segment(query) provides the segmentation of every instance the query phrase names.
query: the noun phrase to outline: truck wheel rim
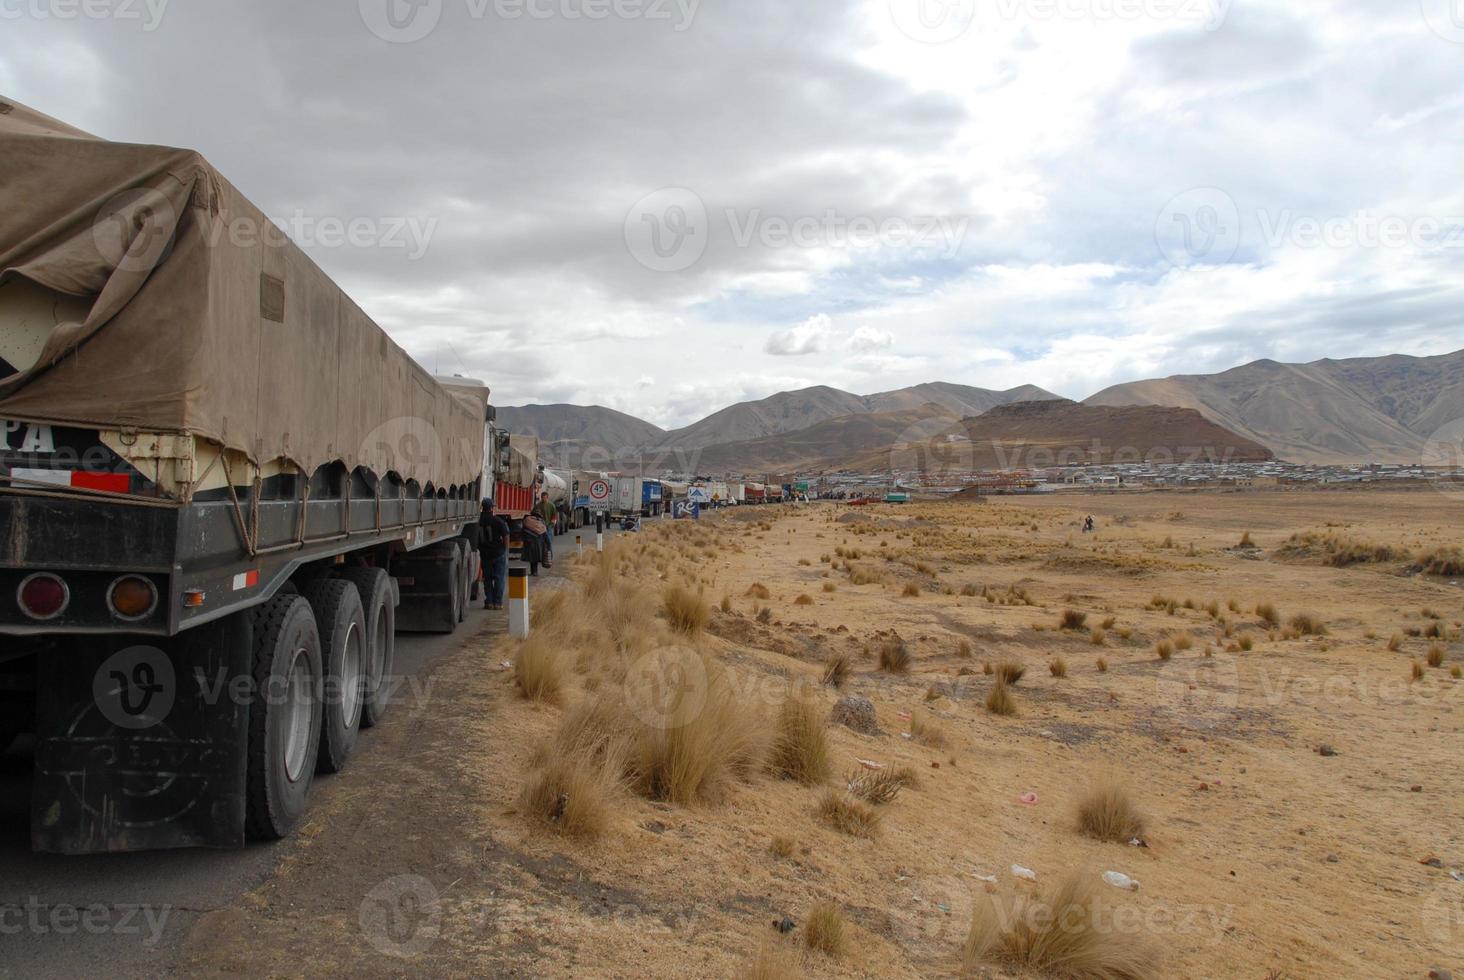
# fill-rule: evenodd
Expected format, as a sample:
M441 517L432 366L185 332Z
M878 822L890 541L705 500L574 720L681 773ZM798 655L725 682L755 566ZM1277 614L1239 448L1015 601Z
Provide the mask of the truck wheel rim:
M351 623L346 636L341 665L342 703L342 712L347 730L355 727L361 704L362 662L361 644L362 636L355 623Z
M304 772L310 739L312 715L312 673L310 668L308 651L302 647L294 651L288 677L285 719L287 726L284 759L286 777L291 782L296 782Z

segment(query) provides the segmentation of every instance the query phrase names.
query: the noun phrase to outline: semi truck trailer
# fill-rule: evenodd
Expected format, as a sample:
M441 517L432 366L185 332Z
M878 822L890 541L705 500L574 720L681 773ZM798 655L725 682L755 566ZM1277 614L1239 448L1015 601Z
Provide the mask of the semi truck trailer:
M479 385L439 385L203 157L189 150L102 141L17 104L0 102L0 577L0 752L17 735L34 736L30 842L36 850L71 854L194 846L232 847L289 834L300 822L314 778L347 766L359 730L389 719L394 690L393 635L400 630L452 632L463 617L475 561L474 539L484 478L488 391Z

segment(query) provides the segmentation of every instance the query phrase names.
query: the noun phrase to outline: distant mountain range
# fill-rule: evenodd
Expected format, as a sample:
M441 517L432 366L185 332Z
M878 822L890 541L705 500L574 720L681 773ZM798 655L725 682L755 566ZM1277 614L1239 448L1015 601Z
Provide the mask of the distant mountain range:
M1415 463L1422 458L1425 443L1441 426L1464 417L1464 351L1432 357L1391 356L1290 364L1262 360L1215 375L1189 375L1117 385L1085 400L1090 405L1162 405L1193 408L1220 425L1267 445L1282 458L1299 462L1342 463L1366 461Z
M1443 425L1464 417L1464 351L1434 357L1393 356L1292 364L1263 360L1214 375L1189 375L1117 385L1090 397L1080 406L1030 384L1002 392L948 383L931 383L864 396L821 385L726 407L686 427L669 431L608 408L559 405L499 409L499 419L509 430L538 436L548 447L563 451L595 445L624 458L626 453L695 458L706 473L791 469L883 469L901 442L923 437L988 444L975 454L981 468L1003 468L990 449L995 445L1076 449L1080 446L1214 447L1232 459L1273 455L1296 462L1417 462L1429 437ZM1141 408L1190 410L1127 413L1108 410Z

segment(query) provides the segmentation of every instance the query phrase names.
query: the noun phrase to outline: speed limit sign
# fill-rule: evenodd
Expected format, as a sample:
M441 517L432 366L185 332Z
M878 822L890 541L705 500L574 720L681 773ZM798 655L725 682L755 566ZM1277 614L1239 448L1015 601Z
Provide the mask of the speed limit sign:
M596 480L590 484L589 494L592 505L597 508L608 506L612 492L610 484L604 480Z

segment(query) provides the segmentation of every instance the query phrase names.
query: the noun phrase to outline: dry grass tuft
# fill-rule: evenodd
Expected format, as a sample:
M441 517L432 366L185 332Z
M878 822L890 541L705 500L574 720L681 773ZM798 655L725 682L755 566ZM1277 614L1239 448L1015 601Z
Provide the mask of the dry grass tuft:
M1099 903L1096 887L1090 879L1073 875L1043 897L1021 896L1000 900L978 901L962 955L967 973L976 973L984 963L997 963L1017 970L1076 980L1147 980L1160 976L1158 956L1151 948L1126 931L1105 927L1110 920Z
M1072 631L1083 630L1086 626L1087 618L1087 614L1073 609L1066 609L1062 615L1060 622L1060 628L1063 630Z
M1125 843L1144 834L1145 820L1132 801L1125 787L1118 780L1109 778L1093 785L1080 800L1077 809L1077 825L1083 834L1105 842Z
M826 593L833 593L837 591L837 585L832 582L824 582L821 589Z
M1450 676L1455 679L1459 679L1464 676L1464 669L1459 664L1455 664L1450 667Z
M880 818L878 812L868 805L836 789L829 789L820 800L817 809L818 816L837 831L856 837L869 838L874 836L878 829Z
M739 976L744 980L799 980L805 975L799 963L799 956L793 951L773 941L768 941L761 946L756 956Z
M813 697L798 693L790 693L783 703L770 753L769 768L780 776L809 786L824 782L831 773L830 751L825 722L825 709Z
M1092 646L1105 646L1107 639L1105 630L1100 628L1094 628L1089 635L1089 641Z
M1280 624L1280 616L1274 604L1267 602L1259 603L1255 608L1255 614L1268 626L1274 628Z
M771 599L771 593L769 589L761 583L755 583L744 593L745 597L757 599L765 601Z
M922 594L919 585L912 583L907 583L902 590L902 597L916 597Z
M1109 664L1106 658L1099 657L1096 662L1096 666L1099 673L1106 673L1109 668Z
M565 678L565 667L557 646L547 632L532 635L520 645L514 660L514 679L521 693L528 700L558 705L562 701Z
M803 936L805 945L810 949L828 956L836 958L843 955L846 949L845 926L844 917L838 905L830 901L821 901L810 909L804 928Z
M678 584L670 587L663 595L662 612L674 631L685 635L694 636L703 630L710 618L710 610L703 594Z
M917 778L913 770L907 767L871 771L861 767L854 770L846 778L846 788L850 794L868 803L875 805L883 805L892 802L903 788L915 785Z
M1429 667L1435 668L1439 668L1443 666L1445 653L1445 649L1443 645L1439 643L1431 644L1427 654L1427 663Z
M1186 651L1192 648L1194 643L1194 639L1192 635L1187 632L1176 634L1172 639L1174 646L1177 651Z
M813 598L806 594L801 594L795 599L794 604L798 606L811 606L815 604Z
M1026 668L1021 662L1010 660L1004 660L997 663L994 671L1002 683L1009 685L1016 685L1025 676Z
M852 673L852 659L848 653L834 653L827 659L821 682L825 685L840 689L844 687Z
M908 672L913 659L905 644L902 640L893 640L882 645L879 652L879 669L884 672L902 674Z
M634 788L646 798L682 804L717 798L728 783L762 768L767 754L765 723L737 694L725 668L714 661L683 650L667 649L648 656L626 679L625 702L635 715L628 724L635 733L627 767Z
M1061 657L1055 657L1049 664L1049 670L1052 677L1057 678L1066 678L1068 675L1068 668L1065 660Z
M1174 645L1170 640L1166 639L1158 642L1156 646L1156 653L1160 660L1165 661L1171 660L1174 654Z
M990 713L998 716L1009 717L1017 714L1016 701L1010 690L1008 682L999 675L985 702L985 706Z
M567 836L590 839L602 836L609 828L613 796L617 783L611 772L613 760L598 760L565 752L556 744L540 751L536 768L530 775L519 796L518 809L531 820Z
M796 843L793 838L785 835L776 835L770 841L769 850L775 857L786 859L792 856L796 849Z
M1310 613L1300 613L1293 616L1289 622L1289 626L1300 635L1319 636L1327 635L1327 625L1317 616Z
M1419 556L1419 568L1426 574L1455 578L1464 576L1464 551L1456 546L1451 547L1440 547Z
M733 610L733 604L730 596L724 595L720 603L720 608L723 613L731 613Z
M959 594L963 597L975 597L980 593L974 584L967 584L962 587Z
M910 732L912 740L924 745L937 748L946 746L948 742L943 725L934 717L923 711L914 711L910 721Z
M1416 660L1411 662L1411 679L1414 681L1422 680L1425 675L1425 669L1422 663Z

